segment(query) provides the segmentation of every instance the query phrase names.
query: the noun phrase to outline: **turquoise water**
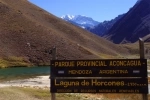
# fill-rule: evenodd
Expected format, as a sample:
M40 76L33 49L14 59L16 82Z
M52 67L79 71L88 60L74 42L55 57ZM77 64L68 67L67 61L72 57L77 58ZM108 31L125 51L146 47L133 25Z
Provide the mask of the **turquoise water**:
M50 75L50 67L48 66L44 66L42 67L22 67L10 68L0 69L0 80L3 79L17 78L18 76L18 78L21 77L19 78L24 77L31 76L46 75Z

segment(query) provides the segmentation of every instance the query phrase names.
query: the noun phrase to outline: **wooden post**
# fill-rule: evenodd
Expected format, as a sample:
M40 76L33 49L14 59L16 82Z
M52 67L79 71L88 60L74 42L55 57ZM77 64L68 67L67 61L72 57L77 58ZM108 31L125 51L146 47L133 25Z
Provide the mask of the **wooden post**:
M140 39L139 37L139 45L140 55L140 59L145 59L145 55L144 52L145 54L144 47L144 42L141 37ZM148 100L148 98L147 94L142 94L143 100Z
M145 52L144 47L144 42L140 37L139 40L139 45L140 55L140 59L145 59L145 55L144 52L145 54L144 50Z
M56 60L56 47L53 47L52 52L51 50L52 56L52 60ZM56 96L55 93L51 93L51 100L56 100ZM50 79L51 79L51 78L50 77Z

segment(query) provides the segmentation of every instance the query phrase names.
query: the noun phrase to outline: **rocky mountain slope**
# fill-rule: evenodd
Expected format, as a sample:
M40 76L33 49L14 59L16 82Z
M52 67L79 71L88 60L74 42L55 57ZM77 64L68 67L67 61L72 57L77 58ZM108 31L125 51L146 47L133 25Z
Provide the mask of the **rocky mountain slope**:
M138 0L138 1L124 16L117 22L113 25L113 26L107 33L104 37L113 42L118 44L119 43L132 43L136 42L139 38L140 37L144 37L148 35L149 33L150 35L150 0ZM148 38L147 39L148 41Z
M0 55L0 67L14 66L18 66L37 65L48 65L51 58L52 57L48 52L54 45L57 49L57 59L93 59L106 57L103 55L116 56L127 53L126 50L106 40L83 29L69 23L59 18L34 5L28 1L26 0L0 0Z

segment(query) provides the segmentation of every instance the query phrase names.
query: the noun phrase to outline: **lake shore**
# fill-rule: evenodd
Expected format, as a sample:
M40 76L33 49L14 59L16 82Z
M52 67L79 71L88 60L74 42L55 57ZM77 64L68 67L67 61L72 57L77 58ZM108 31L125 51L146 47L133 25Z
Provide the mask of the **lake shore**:
M46 76L38 76L34 78L23 79L8 81L2 82L0 83L0 87L9 87L13 86L22 87L29 87L38 88L42 88L49 89L50 87L50 82L49 75L44 75Z

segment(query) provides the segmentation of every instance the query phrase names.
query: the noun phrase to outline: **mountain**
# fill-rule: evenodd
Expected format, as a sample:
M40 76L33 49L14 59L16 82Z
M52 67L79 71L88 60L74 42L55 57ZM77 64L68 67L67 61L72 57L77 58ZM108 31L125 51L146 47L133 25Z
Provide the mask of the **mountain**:
M69 15L65 15L61 17L63 19L73 24L83 28L92 27L93 27L99 24L99 22L92 19L92 18L84 16L85 15L74 15L76 16L71 15L67 14Z
M137 41L138 41L139 37L143 37L147 36L150 32L150 0L138 0L136 4L124 15L121 19L114 24L112 28L108 31L104 37L109 40L113 42L118 44L121 43L133 43Z
M107 33L108 30L120 19L124 16L124 14L120 14L122 15L119 15L115 18L111 20L107 21L101 22L97 25L96 26L91 28L92 27L85 28L88 30L93 33L98 34L96 35L102 36L106 33Z
M97 35L102 36L113 26L115 22L116 22L121 18L122 18L124 14L120 15L119 15L115 18L111 20L102 22L98 22L89 17L84 16L80 15L72 16L74 15L65 15L61 17L63 19L75 25L83 28Z
M17 66L28 66L45 65L49 65L50 60L52 59L52 55L49 54L49 50L53 48L55 46L57 49L57 59L91 59L95 59L120 56L124 54L126 55L129 53L125 50L127 49L122 48L118 45L114 44L109 41L94 34L65 21L40 8L26 0L0 0L0 56L0 67Z

